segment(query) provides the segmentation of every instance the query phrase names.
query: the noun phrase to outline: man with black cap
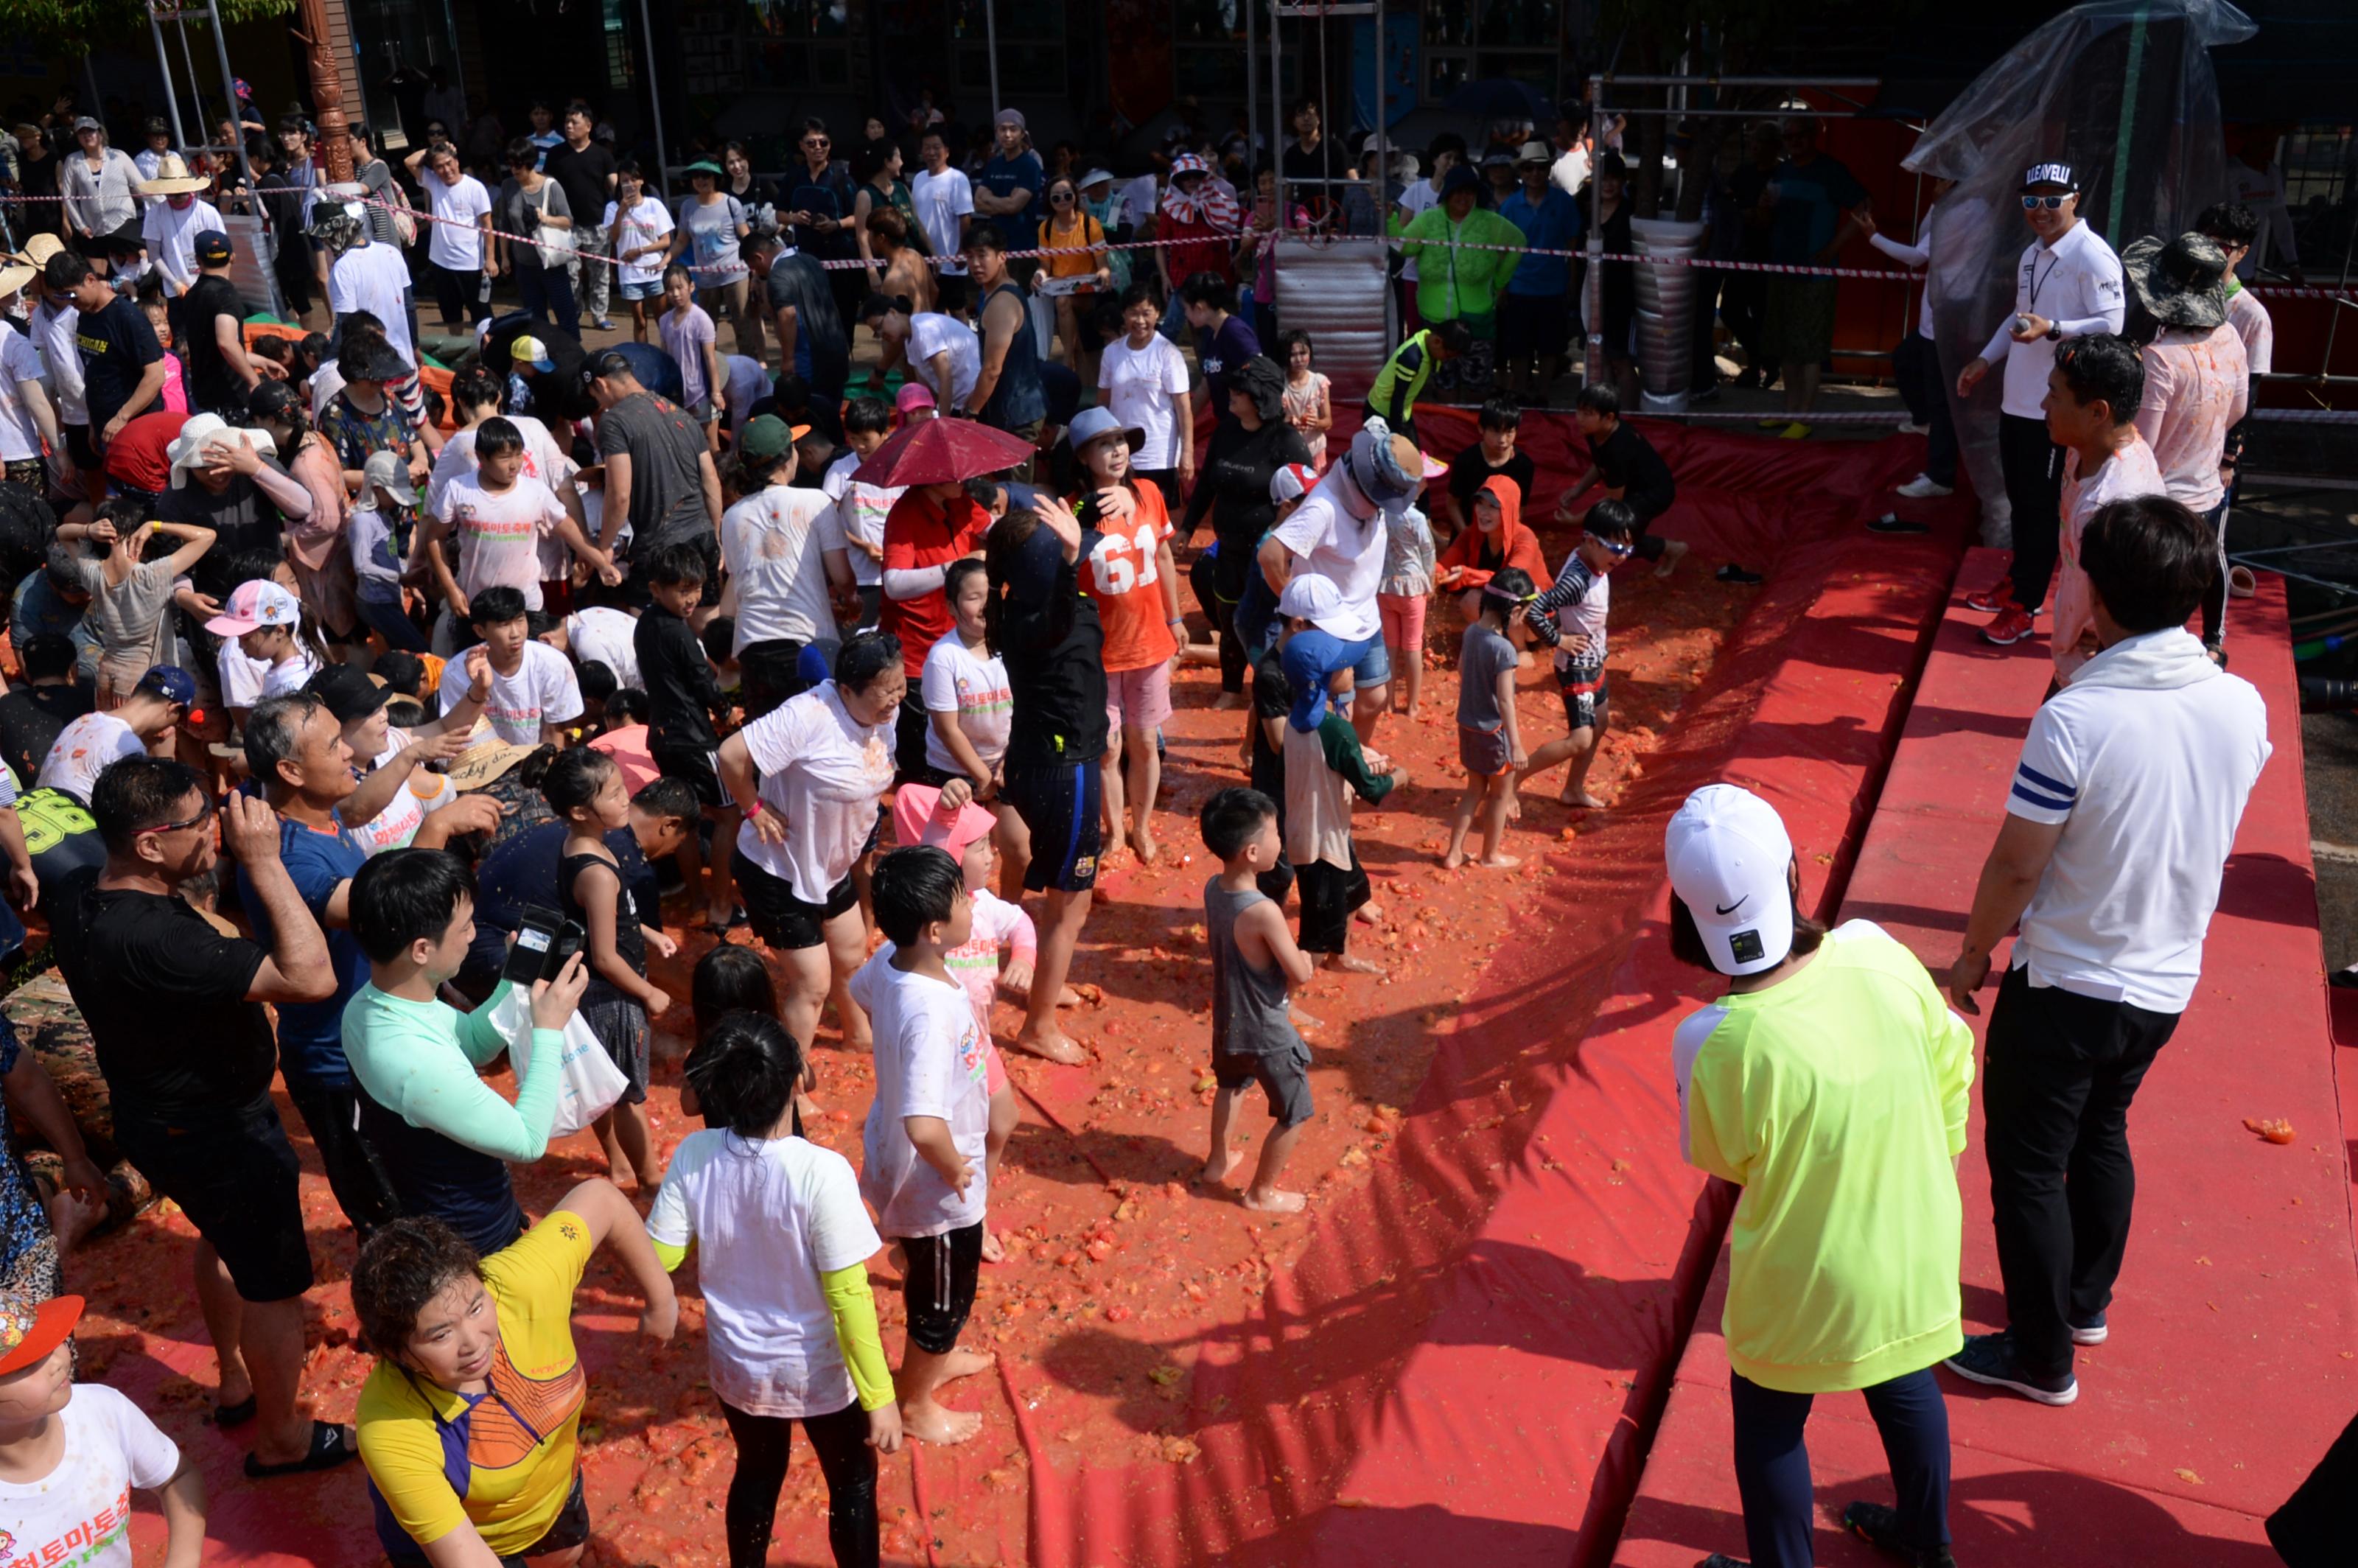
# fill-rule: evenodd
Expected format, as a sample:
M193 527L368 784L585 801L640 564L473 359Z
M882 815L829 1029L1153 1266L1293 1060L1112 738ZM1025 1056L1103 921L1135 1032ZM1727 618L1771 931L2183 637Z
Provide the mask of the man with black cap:
M599 406L598 447L605 469L604 495L597 548L609 556L625 518L633 529L633 560L644 560L671 545L690 542L707 553L708 583L718 591L718 527L722 506L719 477L704 431L676 405L644 388L625 356L609 348L592 358L583 374L584 385Z
M2143 348L2144 390L2135 418L2137 428L2151 447L2169 495L2202 518L2217 541L2218 572L2201 604L2202 642L2223 665L2228 569L2223 535L2227 492L2222 464L2228 434L2249 409L2249 364L2242 337L2229 322L2225 288L2228 263L2223 248L2204 235L2187 232L2168 243L2150 236L2129 244L2122 259L2126 279L2141 308L2163 325L2158 334Z
M279 366L247 354L242 330L244 306L230 276L235 249L227 232L209 231L198 236L193 245L199 277L171 308L176 344L187 368L194 412L212 412L234 423L243 423L248 395L267 374L285 375Z
M2050 161L2030 167L2020 184L2026 222L2036 237L2019 258L2015 307L1980 354L1960 370L1958 397L1967 399L1994 367L2004 364L1999 437L2004 485L2012 517L2013 563L2009 581L1967 598L1968 607L1995 613L1983 637L2003 646L2028 637L2050 587L2058 557L2062 451L2048 436L2043 408L2057 341L2121 330L2125 309L2122 265L2112 249L2079 219L2080 187L2071 165Z

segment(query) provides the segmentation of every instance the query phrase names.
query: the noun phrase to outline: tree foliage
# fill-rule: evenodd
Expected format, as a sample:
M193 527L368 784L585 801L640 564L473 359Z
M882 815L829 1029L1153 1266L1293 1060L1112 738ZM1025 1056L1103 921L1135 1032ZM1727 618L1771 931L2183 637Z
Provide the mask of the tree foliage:
M0 0L0 31L50 55L81 57L99 49L144 43L149 37L147 7L140 0ZM214 0L225 24L288 16L297 8L297 0ZM189 18L194 26L202 27L201 16Z

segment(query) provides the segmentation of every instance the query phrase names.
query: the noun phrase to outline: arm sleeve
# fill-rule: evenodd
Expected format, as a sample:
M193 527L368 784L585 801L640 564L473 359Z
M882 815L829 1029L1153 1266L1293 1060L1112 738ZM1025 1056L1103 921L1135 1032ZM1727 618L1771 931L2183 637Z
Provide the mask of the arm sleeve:
M534 1162L545 1154L556 1108L564 1039L562 1032L533 1029L527 1065L513 1105L474 1075L481 1029L504 1044L489 1016L499 995L465 1017L460 1027L460 1052L449 1051L449 1042L400 1021L413 1038L378 1052L381 1060L406 1062L409 1068L393 1108L415 1125L436 1130L471 1149L505 1160Z
M1012 919L1009 922L1004 941L1014 960L1029 966L1035 964L1037 953L1036 928L1031 916L1019 905L1012 905Z
M1706 1044L1726 1017L1725 1010L1714 1005L1685 1018L1674 1033L1673 1066L1682 1109L1682 1152L1689 1165L1742 1185L1746 1181L1748 1158L1740 1147L1731 1147L1723 1135L1742 1130L1740 1084L1734 1081L1731 1053L1705 1054Z
M2174 381L2168 358L2149 346L2143 354L2145 376L2141 399L2132 420L2148 446L2157 446L2172 398Z
M945 566L888 568L882 573L884 590L887 596L896 601L914 600L930 592L941 591L946 584L946 565Z
M1552 585L1535 597L1524 609L1525 622L1546 642L1552 645L1561 632L1553 611L1583 602L1594 579L1575 551L1568 555Z
M1928 265L1930 257L1929 247L1923 244L1908 244L1897 241L1879 232L1867 235L1869 243L1876 249L1911 268Z
M2010 334L2017 311L2011 308L1978 356L1993 369L2002 363L2014 345Z
M178 1446L128 1399L118 1395L113 1402L116 1408L114 1422L119 1446L126 1460L130 1485L137 1489L153 1490L164 1487L178 1472L182 1459ZM76 1391L75 1399L90 1398L87 1387Z
M2097 309L2095 315L2055 322L2063 338L2072 338L2102 333L2118 333L2124 325L2125 311L2124 276L2118 260L2108 253L2097 257L2090 268L2089 287Z
M1420 345L1410 343L1403 346L1394 357L1392 363L1396 373L1391 381L1390 396L1387 405L1377 411L1396 427L1407 418L1410 403L1408 389L1414 382L1424 362L1424 351Z
M1371 805L1380 802L1390 793L1396 781L1390 775L1377 775L1368 768L1363 749L1350 723L1339 714L1330 709L1320 722L1318 734L1328 768L1345 780L1363 800Z
M872 1411L893 1400L896 1394L882 1343L866 1264L860 1263L819 1276L840 1349L864 1411Z
M1927 974L1920 978L1926 999L1935 1071L1942 1096L1948 1152L1953 1156L1963 1153L1966 1146L1971 1088L1974 1076L1974 1042L1970 1026L1947 1006Z
M2058 719L2051 702L2033 716L2006 804L2008 813L2042 825L2065 823L2077 805L2078 761L2071 735Z
M685 1194L686 1181L701 1163L701 1144L697 1141L709 1134L691 1134L674 1153L646 1218L646 1227L651 1241L666 1272L676 1271L687 1256L695 1238Z

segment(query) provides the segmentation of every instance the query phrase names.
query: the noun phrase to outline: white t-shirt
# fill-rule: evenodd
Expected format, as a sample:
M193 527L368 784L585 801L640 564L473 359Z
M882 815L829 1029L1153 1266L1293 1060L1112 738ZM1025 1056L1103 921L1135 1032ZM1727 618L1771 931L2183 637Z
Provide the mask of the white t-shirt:
M2150 445L2131 427L2132 440L2103 462L2083 482L2079 474L2079 455L2076 449L2066 451L2061 498L2059 558L2050 645L2059 681L2069 682L2090 655L2082 643L2093 632L2093 590L2080 557L2080 543L2088 521L2106 504L2136 496L2166 494L2166 486Z
M508 586L522 591L527 609L537 610L542 606L540 542L566 517L564 507L541 481L520 474L506 492L494 492L482 488L479 473L455 477L442 492L432 514L453 531L459 542L458 579L461 589L471 600L489 587Z
M0 319L0 458L12 462L42 457L40 430L20 388L23 382L40 382L46 372L38 349L30 337Z
M30 1484L0 1483L0 1563L35 1565L71 1563L77 1568L131 1568L134 1561L129 1530L132 1489L153 1490L163 1487L179 1471L180 1451L127 1397L103 1383L76 1383L57 1419L64 1429L64 1451L54 1471Z
M142 219L142 237L148 248L150 265L164 273L171 294L184 294L195 282L198 272L193 252L197 237L206 232L227 232L218 210L200 197L184 209L174 209L166 198L151 200Z
M502 416L517 428L525 442L521 475L536 479L554 491L579 468L557 445L546 424L534 416L509 414ZM427 480L424 501L429 515L439 503L442 493L454 478L476 472L479 466L474 451L476 430L471 427L455 431L443 446Z
M927 713L957 713L958 729L985 764L995 769L1006 752L1011 721L1011 693L1002 659L968 649L954 631L933 643L923 666L920 695ZM961 767L928 724L925 756L930 766L957 772Z
M644 689L642 675L636 657L634 641L636 620L625 611L609 607L589 607L568 615L564 622L568 645L577 665L592 662L606 664L622 687Z
M410 275L398 247L374 243L347 250L335 263L329 278L331 312L339 316L358 310L370 311L383 322L388 341L413 368L417 362L404 304L405 292L411 287Z
M532 639L523 643L523 658L515 672L504 675L492 669L490 692L481 712L490 722L490 731L479 732L474 744L483 744L492 737L513 743L535 746L540 743L542 724L561 724L581 716L584 707L571 662L553 648ZM453 658L447 664L439 688L442 710L448 712L460 701L472 686L462 659Z
M1126 426L1141 428L1146 437L1132 463L1149 471L1178 468L1183 435L1177 428L1174 398L1189 391L1189 372L1180 351L1158 332L1152 335L1145 350L1131 350L1126 337L1115 339L1102 352L1098 386L1107 394L1106 406Z
M868 961L850 981L850 994L871 1015L875 1092L864 1131L860 1193L877 1211L884 1236L904 1239L939 1235L979 1223L987 1213L988 1180L984 1157L989 1124L988 1037L980 1031L965 988L954 980L902 972L882 955ZM947 1123L956 1148L971 1164L970 1181L962 1197L918 1154L903 1124L909 1116L936 1117Z
M755 864L790 884L795 899L823 906L832 888L846 877L876 827L876 806L894 778L893 725L863 726L848 713L831 679L745 726L741 732L760 777L759 796L791 827L784 844L762 842L751 819L741 826L736 846Z
M355 574L356 587L367 590L361 596L375 602L398 601L402 564L395 552L395 542L389 520L373 506L359 506L349 515L346 526L347 547Z
M933 255L942 259L938 269L944 276L966 276L967 270L959 257L962 251L963 229L960 218L974 212L971 180L964 171L950 166L940 175L920 170L911 181L912 200Z
M908 351L910 368L933 392L945 417L953 406L962 406L979 378L979 341L974 330L954 318L933 312L920 312L912 317L912 334ZM948 386L936 383L933 359L946 350L950 356Z
M1396 204L1409 221L1438 203L1438 196L1431 178L1421 178L1405 186ZM1401 275L1402 281L1414 282L1419 278L1416 258L1404 260Z
M1382 575L1389 534L1381 511L1363 521L1353 514L1344 502L1346 481L1342 463L1336 462L1295 511L1272 532L1301 562L1297 567L1326 578L1336 585L1343 603L1327 631L1348 642L1378 634L1380 626L1374 598Z
M722 515L719 544L724 563L737 588L737 604L733 653L757 642L787 638L803 643L840 641L827 591L823 552L846 548L835 506L823 491L772 484L739 502Z
M34 308L30 319L32 334L38 349L61 424L76 425L88 423L84 395L84 383L77 344L79 311L70 304L49 299Z
M408 845L427 814L456 798L457 792L443 774L427 770L417 770L374 819L348 830L370 856ZM389 729L386 746L371 763L371 772L389 766L412 740L409 731Z
M643 197L625 216L615 202L607 203L601 223L608 234L612 253L619 258L624 252L664 242L676 228L670 211L661 202ZM633 285L652 285L659 283L666 257L662 254L652 254L643 258L620 263L619 281Z
M326 407L331 404L345 384L341 373L335 361L330 360L320 364L307 383L313 425L318 425Z
M224 707L232 709L251 708L262 699L267 667L263 662L245 655L234 637L221 640L217 661L217 681Z
M2063 829L2022 918L2011 964L2028 968L2029 984L2163 1012L2181 1012L2191 1000L2200 973L2202 943L2248 794L2271 752L2264 701L2250 683L2216 668L2194 635L2174 626L2125 640L2096 655L2034 715L2007 803L2009 814Z
M54 742L37 776L36 787L58 788L87 806L95 779L113 762L123 758L145 755L147 748L126 722L109 712L93 711L70 719Z
M863 1206L851 1164L840 1154L795 1136L755 1141L717 1128L689 1133L673 1154L647 1221L649 1235L669 1247L698 1245L712 1391L731 1408L759 1416L795 1419L840 1411L856 1398L819 1277L865 1261L882 1243Z
M2217 507L2225 493L2220 468L2226 435L2248 409L2248 368L2242 339L2230 321L2210 330L2168 326L2142 351L2145 378L2142 400L2135 416L2137 427L2152 447L2171 498L2199 514Z
M882 580L882 561L849 544L852 538L862 539L881 551L886 517L908 486L883 487L853 481L852 475L865 460L855 452L849 452L832 461L822 481L822 490L837 505L837 528L843 536L856 585L879 586Z
M319 659L298 643L289 658L266 665L263 678L262 696L265 698L290 695L301 690L319 667Z
M2125 309L2124 274L2115 253L2083 222L2076 223L2050 247L2036 240L2022 252L2016 270L2017 290L2014 309L2003 319L1980 357L2003 370L2003 413L2019 417L2041 420L2056 343L2045 339L2017 344L2011 338L2016 316L2033 313L2056 323L2064 338L2121 331Z
M446 185L428 169L420 179L429 198L431 218L428 259L433 265L453 272L481 271L483 264L483 235L476 222L492 210L488 189L476 178L462 173L457 182Z
M2273 320L2265 305L2246 289L2240 289L2228 297L2228 322L2244 342L2249 374L2263 375L2272 373L2273 339Z

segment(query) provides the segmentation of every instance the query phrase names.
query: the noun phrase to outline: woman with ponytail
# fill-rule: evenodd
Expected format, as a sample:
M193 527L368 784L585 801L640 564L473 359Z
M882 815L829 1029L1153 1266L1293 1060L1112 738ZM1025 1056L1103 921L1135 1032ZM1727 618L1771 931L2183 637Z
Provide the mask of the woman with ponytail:
M730 1568L757 1568L767 1561L773 1518L788 1466L793 1423L800 1421L828 1485L830 1544L838 1568L880 1561L875 1454L897 1452L902 1441L900 1413L881 1341L865 1262L881 1246L847 1159L793 1134L792 1108L803 1069L798 1044L773 1016L741 1010L723 1015L700 1042L685 1069L708 1125L679 1144L648 1219L648 1230L663 1264L674 1270L698 1242L712 1387L739 1452L723 1516Z

